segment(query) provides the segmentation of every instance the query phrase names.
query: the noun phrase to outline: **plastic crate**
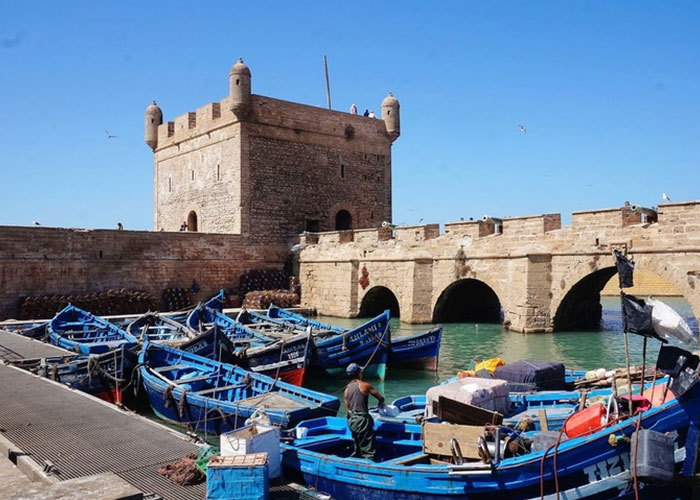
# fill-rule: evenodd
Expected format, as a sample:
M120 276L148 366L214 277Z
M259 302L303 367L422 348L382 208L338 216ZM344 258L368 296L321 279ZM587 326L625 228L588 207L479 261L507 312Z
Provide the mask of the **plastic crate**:
M269 495L268 458L267 453L256 453L252 454L221 457L217 456L211 458L207 468L207 500L267 500Z

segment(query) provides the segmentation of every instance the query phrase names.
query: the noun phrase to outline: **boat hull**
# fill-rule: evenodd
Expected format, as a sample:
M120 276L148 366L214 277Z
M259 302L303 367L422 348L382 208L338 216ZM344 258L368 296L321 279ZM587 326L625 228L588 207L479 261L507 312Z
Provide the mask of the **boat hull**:
M218 434L241 427L259 409L263 410L271 424L283 428L292 427L302 420L337 413L340 404L337 398L295 386L237 367L166 347L150 345L146 343L139 357L141 379L149 401L154 412L170 422L188 427L191 431Z
M437 371L442 330L442 326L428 331L405 337L391 338L391 346L388 353L387 363L390 368L415 369L429 371Z
M390 342L389 319L389 310L357 328L341 334L336 334L324 339L315 338L315 354L312 363L315 367L321 368L334 375L344 374L348 364L355 363L364 368L365 376L383 379L385 375L388 347Z

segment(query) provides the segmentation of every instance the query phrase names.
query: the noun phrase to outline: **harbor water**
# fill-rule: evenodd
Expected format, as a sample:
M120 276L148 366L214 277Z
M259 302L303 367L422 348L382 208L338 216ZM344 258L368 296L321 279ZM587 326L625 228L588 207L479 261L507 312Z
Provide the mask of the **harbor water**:
M603 307L603 317L599 331L560 332L549 334L521 334L504 330L501 324L450 323L443 325L442 341L438 373L409 370L387 370L385 382L372 381L376 388L385 395L388 402L398 397L410 394L424 394L427 389L440 381L455 376L459 370L466 369L475 356L482 358L502 357L507 363L521 359L552 360L563 362L567 368L576 369L614 368L624 366L625 362L624 340L620 310L620 301L618 297L603 297L601 303ZM341 379L315 375L308 376L304 385L317 390L332 393L342 390L345 381ZM687 302L683 298L667 297L662 299L686 319L694 332L698 333L698 325ZM430 325L417 325L402 323L397 319L391 319L392 338L428 329ZM629 347L632 364L642 364L642 337L629 334ZM331 317L319 317L321 321L348 328L361 324L363 319L347 319ZM660 342L651 338L648 342L647 363L655 362Z

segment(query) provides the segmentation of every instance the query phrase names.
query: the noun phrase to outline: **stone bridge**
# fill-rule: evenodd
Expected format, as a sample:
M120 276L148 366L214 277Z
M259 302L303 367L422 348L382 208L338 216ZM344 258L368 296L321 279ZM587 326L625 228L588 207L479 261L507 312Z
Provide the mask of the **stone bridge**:
M302 234L299 269L304 305L315 307L322 314L345 317L370 316L388 307L404 321L414 323L459 321L492 322L502 321L507 328L520 332L548 332L597 326L601 317L600 292L616 271L612 251L619 248L636 261L637 267L656 274L679 290L690 304L696 318L700 318L700 201L662 204L657 213L626 207L572 213L571 226L562 226L560 214L446 223L442 234L438 224Z

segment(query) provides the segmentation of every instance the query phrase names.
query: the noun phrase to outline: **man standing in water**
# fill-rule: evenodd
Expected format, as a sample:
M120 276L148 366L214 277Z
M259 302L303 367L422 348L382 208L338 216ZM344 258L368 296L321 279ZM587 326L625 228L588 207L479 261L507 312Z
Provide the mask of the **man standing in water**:
M368 399L369 393L376 398L380 407L384 406L384 397L368 382L362 380L362 370L355 362L347 366L346 372L352 379L345 388L344 397L347 414L348 426L351 431L355 445L353 456L374 460L375 456L374 422L368 410Z

